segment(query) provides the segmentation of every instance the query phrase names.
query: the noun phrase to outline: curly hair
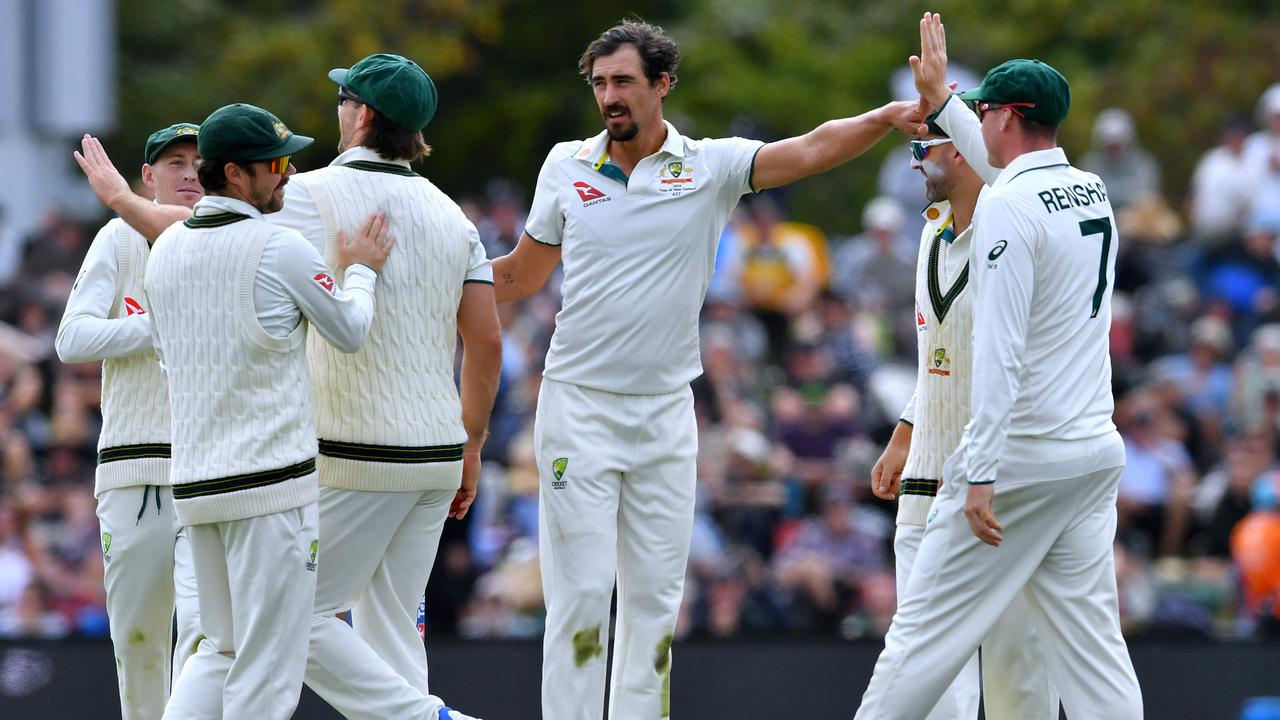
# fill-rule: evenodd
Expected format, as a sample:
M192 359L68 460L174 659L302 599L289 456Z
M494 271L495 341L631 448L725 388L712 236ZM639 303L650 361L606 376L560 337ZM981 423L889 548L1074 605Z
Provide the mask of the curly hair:
M599 58L613 54L625 43L635 46L640 55L645 74L651 84L659 79L663 73L667 74L672 88L677 82L676 71L681 58L679 50L674 40L665 35L662 28L642 21L624 20L617 25L607 30L598 38L590 43L582 55L578 64L580 73L590 82L594 62Z

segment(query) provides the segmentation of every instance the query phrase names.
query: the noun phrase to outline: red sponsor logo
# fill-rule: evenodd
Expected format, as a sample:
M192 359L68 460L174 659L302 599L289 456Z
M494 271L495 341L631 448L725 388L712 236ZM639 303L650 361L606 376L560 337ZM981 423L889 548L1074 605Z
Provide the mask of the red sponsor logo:
M926 326L927 322L925 317L920 309L918 305L916 307L916 325L918 329Z
M128 316L145 314L145 310L137 300L131 297L126 296L123 300L124 305Z
M319 273L312 278L324 289L331 294L334 292L335 282L331 275L327 273Z
M603 198L605 197L605 193L593 187L585 182L580 181L572 184L584 203Z

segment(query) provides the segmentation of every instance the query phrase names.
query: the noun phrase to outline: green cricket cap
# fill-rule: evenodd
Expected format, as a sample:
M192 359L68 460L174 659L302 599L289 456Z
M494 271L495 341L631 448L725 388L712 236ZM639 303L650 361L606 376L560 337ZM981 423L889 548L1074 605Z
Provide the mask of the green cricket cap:
M249 104L238 103L221 107L208 116L201 125L198 137L198 149L204 159L249 162L265 161L293 154L309 146L314 142L313 138L293 133L278 117L266 110Z
M144 163L153 165L159 156L167 147L177 142L187 142L196 143L198 138L199 126L191 123L178 123L152 133L147 139L144 150Z
M364 102L403 128L416 132L425 128L436 112L438 99L436 87L427 73L413 61L402 56L391 54L375 54L363 58L349 68L337 68L330 71L328 77L337 84L350 90Z
M1008 105L1018 104L1017 109L1028 119L1050 127L1058 127L1068 114L1071 96L1069 85L1064 76L1050 65L1035 59L1013 59L1000 64L988 72L979 87L962 93L959 97L969 103L986 102Z

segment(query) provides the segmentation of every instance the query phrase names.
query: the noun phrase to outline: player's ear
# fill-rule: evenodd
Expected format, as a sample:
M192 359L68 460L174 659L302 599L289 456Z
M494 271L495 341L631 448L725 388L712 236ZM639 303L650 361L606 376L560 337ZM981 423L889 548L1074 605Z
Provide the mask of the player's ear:
M148 163L143 163L141 170L141 177L144 184L149 188L154 189L156 182L153 167Z

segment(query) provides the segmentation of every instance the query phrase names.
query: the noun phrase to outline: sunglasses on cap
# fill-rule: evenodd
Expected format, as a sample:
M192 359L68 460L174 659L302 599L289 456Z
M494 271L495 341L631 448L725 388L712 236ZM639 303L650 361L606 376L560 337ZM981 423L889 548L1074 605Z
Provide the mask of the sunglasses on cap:
M952 142L951 138L941 138L930 140L911 140L909 143L913 159L919 162L923 161L932 147Z
M291 156L286 155L267 161L270 173L279 174L284 174L288 170Z
M1008 108L1015 114L1025 119L1025 114L1017 108L1021 107L1034 108L1037 104L1029 102L1005 103L979 102L973 107L980 121L987 112L1004 108Z
M349 101L361 105L365 104L363 100L358 96L350 92L344 87L340 87L338 93L338 105L340 106L345 102Z

